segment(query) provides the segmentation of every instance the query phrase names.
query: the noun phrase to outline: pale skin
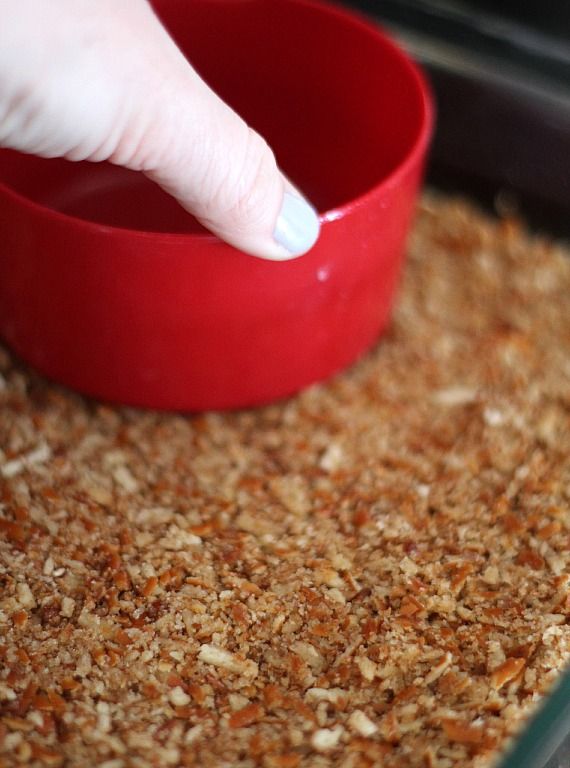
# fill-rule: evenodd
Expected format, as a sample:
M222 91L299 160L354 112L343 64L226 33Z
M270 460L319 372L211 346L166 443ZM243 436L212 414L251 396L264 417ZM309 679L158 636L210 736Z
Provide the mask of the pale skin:
M143 173L172 195L207 228L233 246L252 255L273 260L286 260L303 254L311 248L320 233L316 214L281 172L269 145L212 91L189 64L155 16L147 0L0 0L0 145L45 157L62 157L72 160L108 161Z

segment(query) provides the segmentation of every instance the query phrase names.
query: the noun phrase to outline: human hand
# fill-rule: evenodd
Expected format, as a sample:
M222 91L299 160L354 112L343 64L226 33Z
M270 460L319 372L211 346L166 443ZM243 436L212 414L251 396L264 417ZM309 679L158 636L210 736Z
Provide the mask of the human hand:
M240 250L266 259L283 260L303 254L311 248L320 233L317 214L280 172L269 146L201 80L156 18L147 0L0 0L0 145L45 157L64 157L70 160L108 161L145 174L173 196L208 229Z

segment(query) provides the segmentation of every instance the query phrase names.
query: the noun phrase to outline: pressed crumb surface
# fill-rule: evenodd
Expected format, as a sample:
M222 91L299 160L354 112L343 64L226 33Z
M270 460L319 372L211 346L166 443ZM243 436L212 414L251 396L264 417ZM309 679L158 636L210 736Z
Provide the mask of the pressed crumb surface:
M492 221L464 202L426 194L410 242L406 273L391 329L371 353L349 371L286 402L254 411L193 417L106 407L52 386L0 353L0 766L98 766L102 768L161 766L485 768L493 763L570 658L570 253L543 238L529 236L515 220Z

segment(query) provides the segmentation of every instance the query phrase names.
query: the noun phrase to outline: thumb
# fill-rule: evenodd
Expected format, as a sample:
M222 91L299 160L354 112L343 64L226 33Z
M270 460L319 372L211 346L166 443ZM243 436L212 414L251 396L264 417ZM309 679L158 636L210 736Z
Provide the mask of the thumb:
M313 246L319 236L319 220L315 211L279 170L274 154L262 137L251 128L210 90L188 66L188 83L177 93L161 93L155 115L169 114L152 133L156 148L147 147L147 151L159 158L155 165L146 171L147 175L173 196L208 229L233 246L252 255L273 260L285 260L304 254Z
M136 41L128 44L141 46L137 56L130 56L130 69L125 102L130 107L119 146L112 160L139 169L174 197L208 229L230 244L252 255L273 260L285 260L304 254L313 246L319 235L319 220L315 210L282 174L267 143L209 88L178 49L149 7L139 10L145 18ZM140 148L138 153L126 152L127 162L121 161L121 146Z

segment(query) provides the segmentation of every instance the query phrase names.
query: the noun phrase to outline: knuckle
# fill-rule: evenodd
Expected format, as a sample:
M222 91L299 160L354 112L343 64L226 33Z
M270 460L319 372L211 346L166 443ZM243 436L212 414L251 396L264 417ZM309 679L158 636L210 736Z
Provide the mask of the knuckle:
M11 92L6 88L2 89L2 83L0 83L0 91L5 94L0 101L0 143L11 147L13 142L16 148L28 150L29 137L45 109L42 97L36 88L27 83ZM30 151L35 147L31 146Z
M210 202L210 209L224 212L226 219L231 220L235 231L246 230L258 226L262 226L267 216L267 197L278 171L274 154L262 137L251 128L247 128L241 146L232 148L233 160L230 164Z
M239 215L245 219L250 220L258 216L264 210L267 200L267 194L278 171L275 156L265 141L260 135L249 129L248 145L246 155L246 163L242 175L238 200L236 208Z

